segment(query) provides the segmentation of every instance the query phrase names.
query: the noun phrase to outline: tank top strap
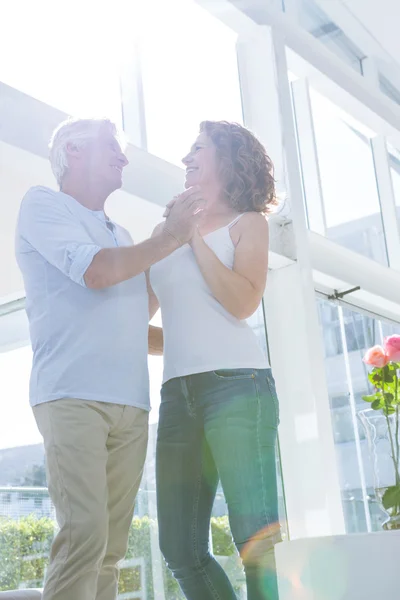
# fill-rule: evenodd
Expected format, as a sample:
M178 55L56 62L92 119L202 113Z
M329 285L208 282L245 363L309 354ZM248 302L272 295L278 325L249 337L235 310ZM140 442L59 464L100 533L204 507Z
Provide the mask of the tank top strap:
M228 224L227 228L230 229L241 219L244 213L238 215L232 222Z

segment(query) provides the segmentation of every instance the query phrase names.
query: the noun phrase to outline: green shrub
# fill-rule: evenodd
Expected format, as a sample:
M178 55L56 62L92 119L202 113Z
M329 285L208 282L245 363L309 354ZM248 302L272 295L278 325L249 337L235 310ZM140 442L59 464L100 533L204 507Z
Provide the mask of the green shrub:
M54 522L48 518L36 518L31 515L18 521L10 519L0 519L0 590L15 589L19 587L20 582L37 582L38 586L42 582L51 544L54 534Z
M32 587L41 587L43 582L45 570L47 564L49 552L55 529L55 522L48 517L38 518L32 515L18 520L0 518L0 591L20 588L21 583L28 584ZM156 524L148 517L134 517L130 531L126 560L143 558L145 565L145 577L148 600L154 600L150 539L152 527ZM227 517L212 518L212 533L214 554L222 556L231 556L236 552L231 538ZM131 568L122 568L120 577L119 594L140 590L140 574L139 569ZM182 600L183 596L177 583L163 562L164 583L168 600Z
M236 553L236 550L232 538L228 520L226 516L220 517L213 517L211 521L212 538L213 546L213 553L218 556L230 556Z

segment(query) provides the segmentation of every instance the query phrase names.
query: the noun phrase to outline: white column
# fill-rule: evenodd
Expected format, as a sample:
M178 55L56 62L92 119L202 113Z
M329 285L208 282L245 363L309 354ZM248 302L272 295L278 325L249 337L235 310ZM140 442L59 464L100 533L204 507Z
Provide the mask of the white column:
M154 485L149 482L154 482L155 478L154 470L155 466L156 436L155 427L149 426L149 432L148 451L144 474L148 496L148 512L150 520L150 537L151 559L151 567L153 582L154 597L158 600L166 600L164 585L163 568L163 560L159 546L158 531L156 490ZM148 474L151 470L151 475Z
M267 327L272 367L276 381L281 410L280 442L289 534L291 539L344 533L345 529L329 404L321 332L317 317L314 291L310 296L303 268L297 263L285 268L270 272L265 300Z
M286 185L290 206L286 229L290 232L297 260L295 264L270 272L265 301L269 346L281 407L280 443L290 538L295 538L344 532L344 521L325 373L323 342L319 323L311 269L300 171L299 166L284 43L277 33L264 25L256 35L240 40L238 45L239 65L245 121L259 136L266 146L276 166L278 180Z

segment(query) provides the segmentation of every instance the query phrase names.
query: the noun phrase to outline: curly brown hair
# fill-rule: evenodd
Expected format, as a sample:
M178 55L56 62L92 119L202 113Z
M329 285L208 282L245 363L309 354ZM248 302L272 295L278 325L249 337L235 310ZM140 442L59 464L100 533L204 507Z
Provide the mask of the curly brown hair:
M272 206L277 205L275 190L274 169L273 164L264 147L256 137L247 129L240 124L223 121L203 121L200 125L200 133L205 133L212 141L216 148L219 161L219 171L227 198L235 209L240 213L253 211L267 214L271 212Z

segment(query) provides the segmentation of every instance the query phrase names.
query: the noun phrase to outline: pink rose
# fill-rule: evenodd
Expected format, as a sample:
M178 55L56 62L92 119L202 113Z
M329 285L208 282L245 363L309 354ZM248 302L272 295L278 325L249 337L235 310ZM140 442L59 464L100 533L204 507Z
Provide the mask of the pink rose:
M363 360L365 364L380 368L385 366L389 362L389 358L382 347L377 345L368 350L364 356Z
M396 362L400 362L400 335L392 335L384 339L384 344L385 352L388 357L390 361Z

